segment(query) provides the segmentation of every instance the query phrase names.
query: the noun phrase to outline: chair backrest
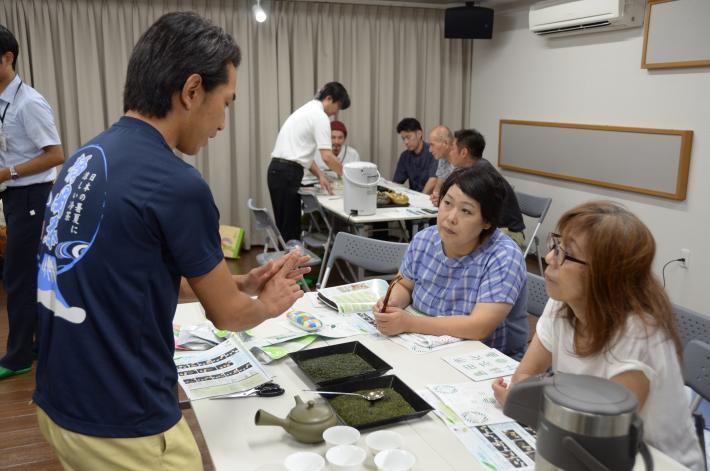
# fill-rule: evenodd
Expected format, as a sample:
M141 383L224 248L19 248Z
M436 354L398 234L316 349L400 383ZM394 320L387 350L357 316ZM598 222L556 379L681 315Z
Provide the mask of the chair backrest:
M676 315L677 325L683 348L692 340L697 339L710 344L710 317L681 306L673 304L673 309Z
M285 250L286 244L282 237L278 228L268 212L265 208L260 208L256 206L253 199L249 197L247 204L248 208L254 217L257 229L265 231L267 236L268 241L272 243L277 251L280 250Z
M532 315L539 317L541 316L548 301L549 297L546 291L544 278L538 275L527 272L527 287L528 291L527 306L527 312Z
M710 400L710 344L697 339L693 339L685 347L683 357L683 370L685 383L706 400Z
M372 239L340 231L336 236L326 267L321 286L325 288L330 273L337 259L341 259L364 269L380 273L397 273L409 244Z
M303 213L309 215L313 218L315 213L320 214L322 219L324 222L328 231L330 231L330 224L324 213L322 208L315 195L311 193L304 192L300 194L302 202ZM314 220L315 223L315 217Z
M551 204L551 198L534 196L529 194L516 191L515 193L521 212L528 217L536 218L541 223L543 222Z
M526 258L531 248L534 244L539 253L537 234L544 220L552 202L551 198L534 196L529 194L515 191L515 194L522 214L533 218L537 218L537 223L533 232L527 244L524 248L523 256ZM541 267L540 254L538 253L539 263Z
M303 213L308 214L314 212L320 212L320 205L317 200L316 196L310 193L302 192L304 193L300 193L301 198L303 207Z

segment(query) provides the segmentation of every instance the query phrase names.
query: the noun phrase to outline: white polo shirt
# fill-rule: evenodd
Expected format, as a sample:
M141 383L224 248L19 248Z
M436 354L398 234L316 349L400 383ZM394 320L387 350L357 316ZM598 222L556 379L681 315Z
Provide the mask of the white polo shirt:
M360 161L360 157L358 152L353 147L346 145L342 145L340 152L336 156L336 158L343 166L347 163ZM319 152L314 152L314 159L319 168L323 171L329 171L330 169L327 165L323 160Z
M324 111L322 102L314 99L308 102L296 110L286 119L279 132L273 151L271 156L297 162L306 169L310 168L315 152L320 149L332 149L331 139L330 120Z
M28 84L21 81L20 77L16 74L14 78L0 95L0 115L5 114L1 127L1 131L7 143L7 151L0 150L0 167L5 168L23 163L41 155L43 147L61 144L54 120L52 109L44 97ZM56 168L54 167L43 172L6 181L8 187L28 185L53 181L56 176Z

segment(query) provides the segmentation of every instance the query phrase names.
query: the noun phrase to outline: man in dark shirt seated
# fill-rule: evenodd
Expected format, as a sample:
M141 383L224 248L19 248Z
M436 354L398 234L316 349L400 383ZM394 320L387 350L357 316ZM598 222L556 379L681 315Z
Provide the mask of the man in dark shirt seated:
M400 155L394 175L393 181L401 184L408 180L410 189L427 194L431 194L436 184L436 172L438 163L430 152L428 143L424 142L422 128L418 120L414 118L403 118L397 126L397 132L400 136L406 148Z
M467 168L477 166L485 166L497 173L500 173L488 160L481 158L485 147L485 139L476 129L462 129L454 133L454 145L449 156L450 163L456 168ZM500 229L520 246L524 247L525 239L524 232L525 227L521 211L514 192L509 183L503 177L505 189L507 194L503 204L502 225Z

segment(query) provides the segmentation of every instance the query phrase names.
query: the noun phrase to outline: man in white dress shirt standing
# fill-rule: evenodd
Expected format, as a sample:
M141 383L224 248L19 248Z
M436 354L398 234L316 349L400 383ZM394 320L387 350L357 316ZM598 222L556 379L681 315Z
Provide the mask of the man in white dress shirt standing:
M6 289L9 329L6 355L0 359L0 379L31 371L33 359L32 350L37 327L37 257L45 206L56 175L55 167L64 162L64 155L50 105L33 87L23 82L15 70L19 49L18 41L7 28L0 24L0 187L5 189L0 193L7 227L7 242L3 277Z
M314 157L317 150L325 164L339 176L342 176L342 165L338 160L332 150L330 122L329 117L350 106L350 99L344 86L338 82L329 82L320 89L314 99L305 104L292 113L286 120L279 131L268 170L267 181L277 227L286 241L300 238L301 199L298 193L305 168L318 178L322 188L331 193L330 182L315 162Z

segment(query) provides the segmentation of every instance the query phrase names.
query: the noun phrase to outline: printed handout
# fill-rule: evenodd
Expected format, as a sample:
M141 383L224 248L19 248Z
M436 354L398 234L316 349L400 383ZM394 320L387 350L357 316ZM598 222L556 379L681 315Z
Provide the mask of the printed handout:
M189 399L193 400L234 393L254 387L269 381L270 377L259 363L248 350L232 335L223 342L209 350L197 353L195 355L183 356L175 360L178 374L178 380Z

